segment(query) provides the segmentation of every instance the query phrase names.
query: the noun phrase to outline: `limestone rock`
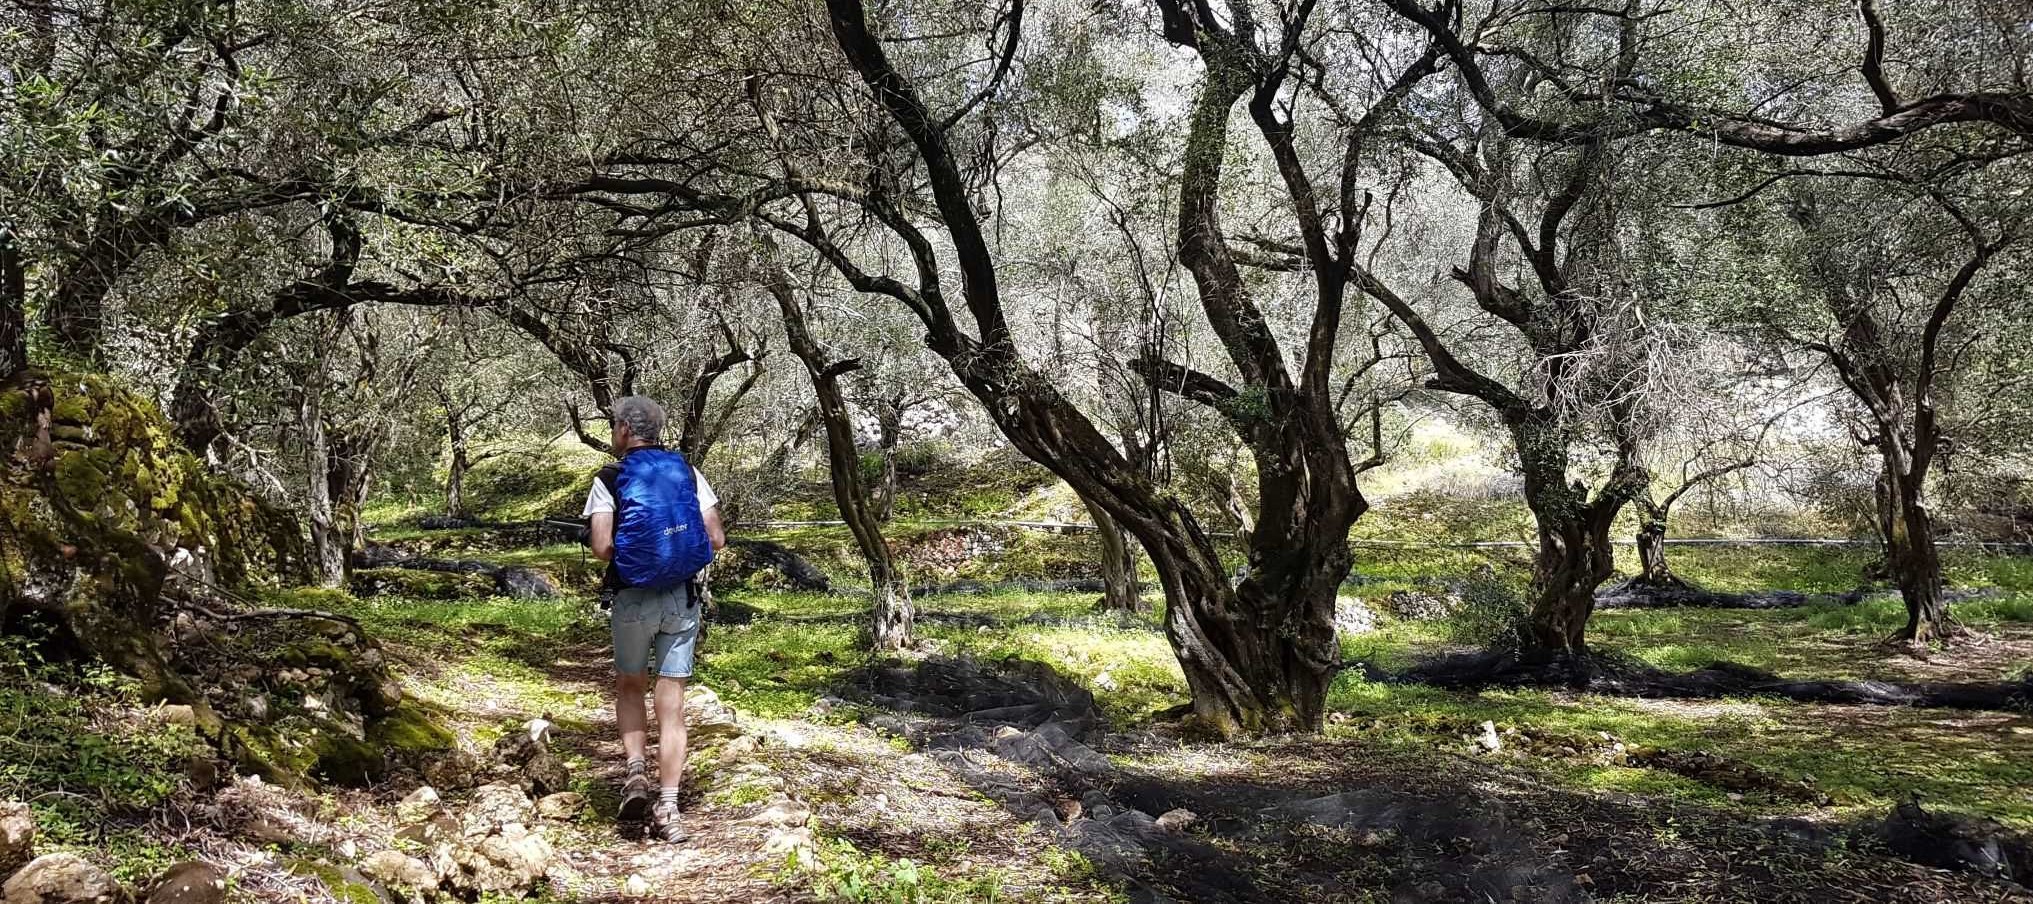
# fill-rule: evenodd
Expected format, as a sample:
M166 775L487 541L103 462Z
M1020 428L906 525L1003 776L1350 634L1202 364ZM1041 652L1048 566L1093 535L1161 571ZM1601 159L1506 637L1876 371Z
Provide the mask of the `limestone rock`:
M477 788L461 819L464 834L468 837L476 837L499 831L509 825L526 826L534 822L535 809L527 795L519 788L512 785L494 783Z
M722 764L729 764L737 762L751 755L760 748L760 743L757 738L747 735L743 735L729 740L722 748L719 758Z
M0 802L0 877L8 876L34 858L35 821L32 813L26 804L18 802Z
M786 798L772 803L758 814L740 821L745 824L760 824L791 828L803 826L809 822L812 812L809 806L803 802L792 798Z
M496 742L493 748L493 758L497 761L515 767L520 767L545 748L545 744L523 731L509 731L502 735Z
M421 821L398 829L394 834L396 838L415 842L422 845L431 845L461 837L463 831L459 820L443 810L439 810L428 815Z
M1444 618L1461 609L1464 604L1462 597L1451 593L1438 594L1414 590L1396 590L1387 595L1382 602L1382 608L1394 617L1403 620L1434 620Z
M779 828L772 831L759 848L760 853L773 860L789 862L795 858L795 863L802 868L818 869L817 847L809 827Z
M155 719L167 725L183 725L190 726L198 724L198 717L192 706L184 704L166 704L159 707L153 714Z
M538 815L546 819L563 821L577 818L586 808L586 801L583 795L576 792L563 791L547 795L537 801L536 808Z
M427 784L419 787L403 798L397 805L397 817L406 822L415 822L423 820L438 809L442 799L435 789Z
M738 717L734 710L721 703L716 693L709 688L702 686L694 686L688 689L685 713L690 741L701 746L716 740L734 738L742 733L738 725Z
M429 864L418 858L393 850L384 850L371 855L360 863L360 870L369 877L386 885L417 890L429 890L438 886L438 876Z
M1480 733L1474 737L1473 742L1478 748L1488 752L1496 752L1502 749L1502 742L1492 721L1485 720L1480 726Z
M18 871L1 886L5 904L116 904L125 900L125 895L109 874L74 854L66 853L53 853L36 858Z
M570 775L561 761L548 750L538 750L523 766L523 774L535 795L548 795L565 791L570 785Z
M1333 621L1337 636L1346 637L1369 632L1375 630L1377 621L1374 611L1359 597L1344 595L1336 597Z
M436 788L452 791L473 787L481 766L474 757L462 750L454 750L432 759L424 764L421 770L425 779Z
M189 861L170 867L146 900L146 904L220 904L225 900L226 870L217 865L195 861Z
M630 874L622 884L622 893L628 897L645 897L649 895L652 889L648 880L639 874Z
M543 879L555 854L545 838L518 824L509 824L473 844L453 846L448 857L450 870L441 862L439 873L453 888L476 895L525 893Z

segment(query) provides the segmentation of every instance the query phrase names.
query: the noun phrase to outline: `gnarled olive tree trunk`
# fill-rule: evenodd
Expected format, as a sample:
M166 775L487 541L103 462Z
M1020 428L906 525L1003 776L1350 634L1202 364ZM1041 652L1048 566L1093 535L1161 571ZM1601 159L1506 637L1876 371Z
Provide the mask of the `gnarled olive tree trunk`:
M1614 573L1613 523L1624 504L1645 488L1645 473L1635 462L1635 450L1628 445L1609 479L1591 496L1586 484L1568 479L1568 442L1565 429L1552 415L1545 413L1512 418L1511 429L1523 466L1526 501L1535 518L1538 543L1531 582L1527 625L1521 633L1522 652L1532 657L1586 654L1585 631L1595 604L1595 590Z
M1637 582L1656 587L1684 586L1685 582L1672 572L1668 563L1665 545L1669 527L1669 510L1641 495L1639 499L1639 524L1635 539L1640 566Z
M1908 616L1906 624L1891 639L1924 644L1947 636L1953 630L1943 593L1944 582L1933 517L1922 494L1926 469L1903 450L1883 448L1883 470L1877 483L1884 514L1880 527L1885 548L1886 564L1900 592Z
M1180 241L1203 254L1194 260L1204 311L1245 385L1242 389L1164 361L1149 361L1145 377L1222 411L1257 457L1264 516L1250 547L1250 573L1233 586L1213 542L1186 507L1128 459L1055 384L1019 354L999 290L996 255L983 229L972 185L948 136L981 99L935 115L911 79L896 69L868 22L862 0L827 0L835 40L883 110L917 150L945 241L934 241L895 200L841 185L809 183L798 171L797 154L785 153L786 183L801 202L801 218L729 196L707 196L674 182L657 188L738 216L753 216L805 242L859 291L887 295L908 307L926 327L925 339L1018 450L1051 470L1141 541L1167 594L1166 629L1191 691L1194 715L1205 728L1225 734L1316 730L1322 724L1326 686L1340 664L1332 624L1334 592L1350 566L1346 531L1364 509L1329 388L1348 258L1337 258L1320 284L1320 304L1309 329L1303 374L1296 376L1225 246L1216 215L1229 112L1251 83L1240 60L1225 59L1218 78L1211 71L1194 112ZM854 255L833 240L815 195L852 203L907 247L915 283L864 270ZM1000 30L1002 67L981 94L993 93L1021 35L1023 7L1016 4ZM775 128L768 93L757 91L753 99L771 140L787 148L804 137ZM949 304L944 272L955 269L970 323L964 327ZM1324 255L1329 242L1316 216L1307 223ZM1169 38L1186 32L1172 27L1176 10L1167 13ZM1344 207L1360 206L1360 194L1348 194ZM617 190L643 183L617 179Z
M882 530L883 519L879 517L862 479L858 448L854 440L852 423L839 382L840 376L859 367L858 358L829 363L810 331L807 315L791 286L789 275L775 259L776 246L765 237L761 240L767 257L766 287L778 303L790 347L808 371L818 401L818 417L826 435L830 478L835 501L869 571L873 601L871 612L871 637L874 650L886 652L904 649L912 644L914 612L905 576L899 571Z
M1102 607L1109 611L1141 612L1145 610L1130 537L1118 522L1103 508L1084 498L1082 502L1095 526L1100 553L1103 588Z
M25 266L13 226L0 222L0 382L27 369Z

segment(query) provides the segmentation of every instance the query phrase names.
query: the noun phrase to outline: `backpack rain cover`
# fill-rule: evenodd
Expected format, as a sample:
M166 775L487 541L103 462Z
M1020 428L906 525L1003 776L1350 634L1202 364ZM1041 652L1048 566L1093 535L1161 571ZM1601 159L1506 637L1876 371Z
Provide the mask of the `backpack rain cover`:
M713 552L700 509L692 468L681 453L660 448L640 448L622 458L615 482L616 519L612 565L624 586L668 591L683 585L712 561Z

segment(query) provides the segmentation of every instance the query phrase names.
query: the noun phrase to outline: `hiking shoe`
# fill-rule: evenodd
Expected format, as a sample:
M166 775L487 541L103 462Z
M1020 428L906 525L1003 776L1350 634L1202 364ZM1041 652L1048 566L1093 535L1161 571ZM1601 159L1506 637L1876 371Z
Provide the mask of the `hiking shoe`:
M682 829L681 810L677 803L659 801L653 810L652 829L653 834L667 843L677 843L685 841L690 837Z
M618 817L619 821L640 821L650 814L651 806L655 798L655 790L647 775L646 768L640 767L631 767L628 771L622 787L621 800Z

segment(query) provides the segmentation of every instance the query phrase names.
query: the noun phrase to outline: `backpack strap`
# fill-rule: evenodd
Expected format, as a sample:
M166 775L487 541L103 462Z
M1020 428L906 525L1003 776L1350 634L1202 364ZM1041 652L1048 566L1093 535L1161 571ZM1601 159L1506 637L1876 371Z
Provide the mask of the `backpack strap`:
M617 460L606 463L596 472L595 479L606 488L615 505L613 523L617 530L619 525L619 510L621 503L621 495L618 489L618 478L621 471L621 462ZM603 590L618 590L626 587L610 561L603 570L601 585Z

